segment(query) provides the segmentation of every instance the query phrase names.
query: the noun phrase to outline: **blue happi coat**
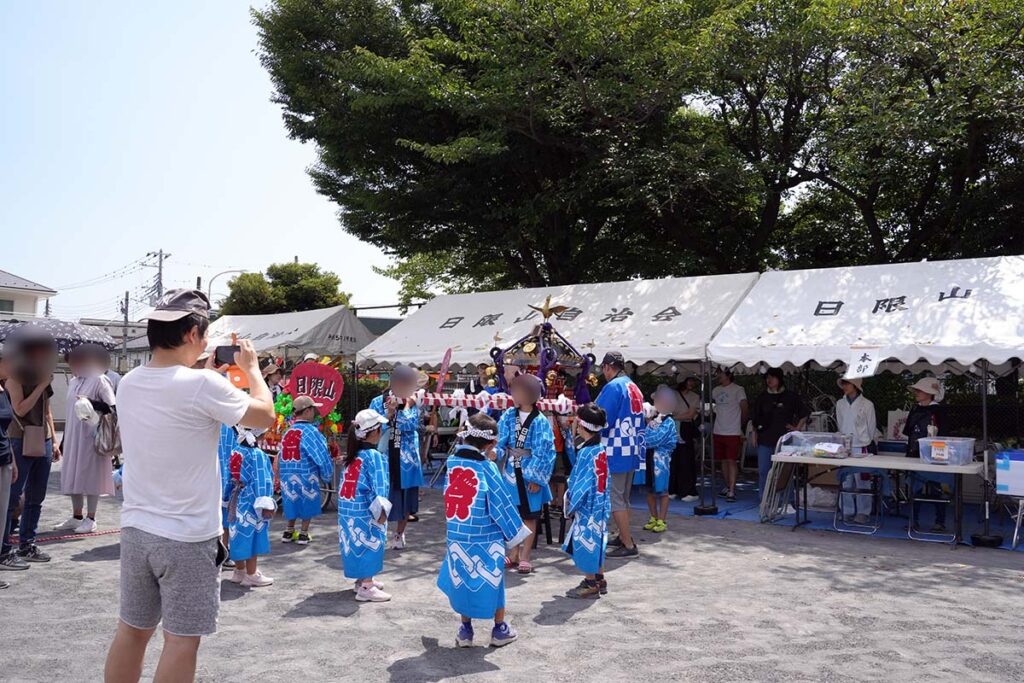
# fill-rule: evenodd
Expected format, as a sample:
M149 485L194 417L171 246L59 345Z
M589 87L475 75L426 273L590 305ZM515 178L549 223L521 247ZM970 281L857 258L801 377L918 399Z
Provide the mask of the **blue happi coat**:
M637 472L634 478L634 483L640 485L648 485L649 476L653 482L651 492L661 494L668 493L671 459L678 441L678 429L673 417L659 415L648 424L645 433L645 443L647 448L654 451L653 457L654 471L649 473L646 468Z
M229 546L230 558L236 561L246 560L256 556L270 554L269 532L270 520L263 517L263 510L276 511L276 505L273 499L274 485L273 474L269 457L261 449L236 444L229 454L228 478L223 481L223 500L228 512Z
M333 479L333 465L326 440L314 424L299 421L294 423L283 435L279 452L278 465L284 517L288 520L312 519L321 513L321 481L330 486Z
M400 408L396 411L395 416L385 427L377 447L384 455L386 463L388 458L388 445L397 429L400 440L400 484L402 489L421 487L424 483L421 463L419 434L420 424L420 410L415 405L408 409ZM382 416L386 416L385 395L379 395L371 401L370 408Z
M520 463L530 511L535 512L541 511L543 505L552 499L549 484L556 458L553 430L547 418L539 412L530 424L523 447L531 452ZM498 443L495 449L498 461L502 463L502 474L513 503L518 506L525 502L520 500L514 464L509 457L509 449L516 446L518 408L510 408L503 413L498 423L499 429ZM530 492L527 485L531 483L537 484L540 488L537 492Z
M584 573L593 574L599 572L604 563L607 538L608 521L611 513L610 500L607 490L608 468L605 448L597 437L577 450L576 462L568 481L564 510L566 516L572 516L572 523L562 549L572 556L574 564Z
M448 459L444 498L447 532L446 554L436 583L448 598L452 609L460 615L472 618L493 618L495 611L505 606L504 576L506 548L518 545L528 537L529 531L522 521L495 464L487 460L476 448L461 445Z
M614 378L604 386L595 402L606 412L608 426L600 433L606 449L609 471L616 474L635 471L640 468L641 461L645 458L645 427L646 423L643 406L643 396L638 386L625 375Z
M367 579L382 571L387 535L387 523L380 524L377 520L391 511L391 504L388 499L389 477L387 461L381 453L373 448L365 448L360 451L355 459L341 472L338 495L338 536L345 577L352 579Z
M229 464L232 451L237 443L237 434L233 427L221 423L218 445L218 457L222 487L226 485L230 478ZM225 500L222 507L222 528L229 528L227 504Z

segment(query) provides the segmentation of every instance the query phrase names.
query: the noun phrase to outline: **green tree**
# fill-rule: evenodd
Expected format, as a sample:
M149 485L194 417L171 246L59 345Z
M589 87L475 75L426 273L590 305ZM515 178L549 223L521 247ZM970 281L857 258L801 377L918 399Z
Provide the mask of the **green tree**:
M222 303L221 315L243 315L276 313L311 310L349 304L350 295L340 291L340 278L334 273L323 271L315 263L288 263L270 265L264 273L244 273L229 281L229 294Z

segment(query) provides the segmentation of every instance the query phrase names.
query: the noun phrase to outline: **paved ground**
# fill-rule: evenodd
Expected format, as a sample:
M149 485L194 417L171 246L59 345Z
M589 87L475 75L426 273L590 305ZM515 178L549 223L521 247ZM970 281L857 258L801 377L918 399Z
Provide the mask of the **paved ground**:
M502 650L453 648L456 621L434 583L442 550L437 491L425 492L423 521L410 527L411 549L389 556L382 578L396 598L390 604L356 604L350 585L343 579L330 514L320 519L314 544L304 549L277 543L263 570L278 580L273 588L248 591L224 582L220 632L206 641L200 653L200 681L390 680L395 681L487 680L905 681L928 680L1024 681L1024 635L1019 624L1024 608L1024 562L1020 554L782 528L727 520L673 518L664 536L641 533L642 558L617 564L609 573L611 593L598 601L572 601L559 596L578 581L570 561L553 547L540 551L534 576L508 578L508 612L522 640ZM0 593L0 681L97 681L116 618L119 535L45 544L55 561L6 577L14 585ZM64 498L53 492L44 508L45 529L66 515ZM116 527L118 502L106 499L100 508L103 527ZM161 644L156 638L145 671L151 676Z

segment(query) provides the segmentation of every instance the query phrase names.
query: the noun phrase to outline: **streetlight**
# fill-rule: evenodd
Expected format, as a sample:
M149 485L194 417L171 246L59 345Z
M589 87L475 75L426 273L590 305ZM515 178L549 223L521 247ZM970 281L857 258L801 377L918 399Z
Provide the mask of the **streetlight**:
M213 283L217 277L227 274L244 273L249 272L245 270L227 270L218 273L211 277L208 283L208 289L207 294L209 300L212 294L212 287Z

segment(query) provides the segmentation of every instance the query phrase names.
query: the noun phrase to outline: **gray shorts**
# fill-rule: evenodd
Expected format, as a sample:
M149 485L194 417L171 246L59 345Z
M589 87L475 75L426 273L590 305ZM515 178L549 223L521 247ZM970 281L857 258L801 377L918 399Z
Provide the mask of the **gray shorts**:
M613 512L621 511L629 509L630 501L630 495L633 483L634 475L634 471L622 473L609 473L609 486L608 490L610 498L611 510Z
M191 543L167 539L127 526L121 531L120 586L120 618L126 625L139 629L154 629L162 621L165 632L181 636L203 636L215 633L220 599L220 570L217 565L218 539Z

